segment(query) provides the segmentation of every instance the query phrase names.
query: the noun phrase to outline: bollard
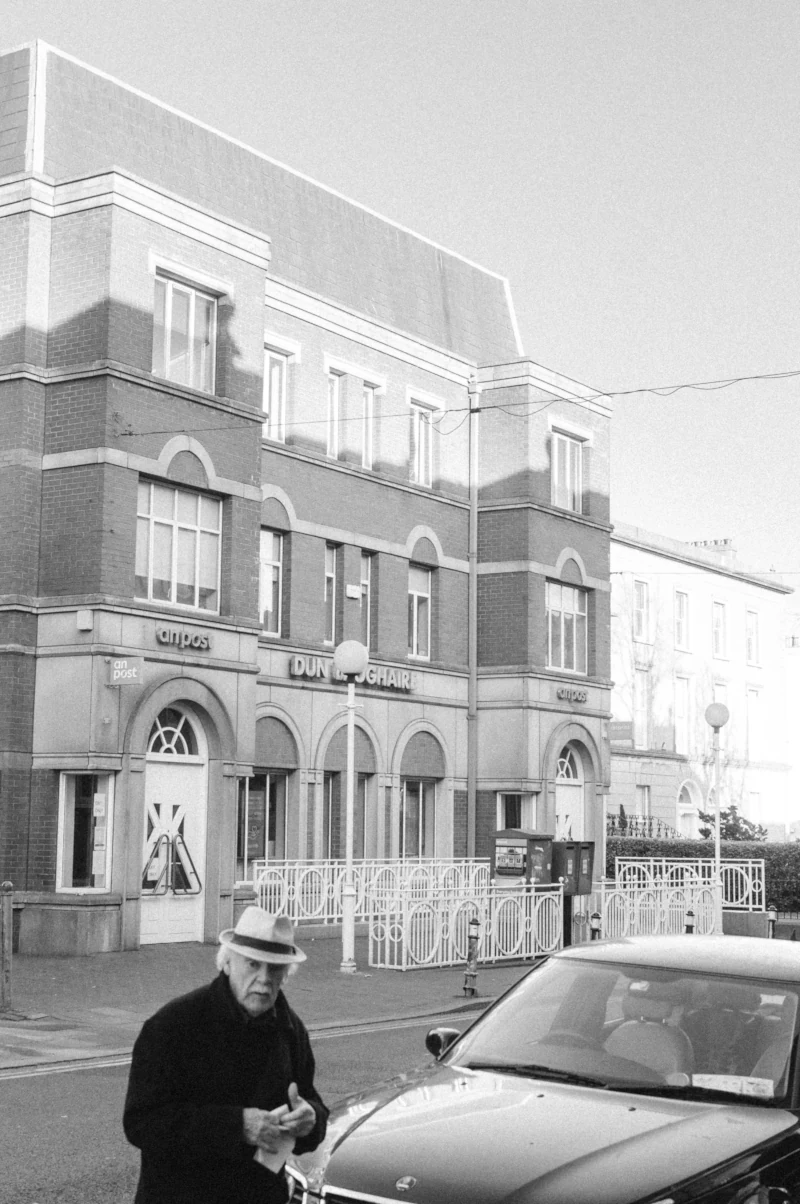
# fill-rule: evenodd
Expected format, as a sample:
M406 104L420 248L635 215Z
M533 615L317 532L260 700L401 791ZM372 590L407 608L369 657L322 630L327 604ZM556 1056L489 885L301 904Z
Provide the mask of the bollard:
M473 996L477 995L477 955L479 924L478 919L474 917L469 920L468 951L463 990L465 995Z
M778 913L775 905L768 905L768 938L774 939Z
M597 940L601 938L601 931L602 919L600 913L596 911L591 913L590 920L590 940Z
M695 930L695 915L692 909L688 909L685 915L685 934L694 934Z
M5 880L0 887L0 1011L11 1011L11 972L13 917L13 884Z

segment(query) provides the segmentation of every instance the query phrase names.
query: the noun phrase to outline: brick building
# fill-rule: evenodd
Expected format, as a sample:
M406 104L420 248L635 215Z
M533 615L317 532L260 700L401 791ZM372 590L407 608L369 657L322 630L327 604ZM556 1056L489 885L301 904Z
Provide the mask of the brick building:
M617 523L611 541L612 618L611 625L613 680L611 738L612 785L609 812L651 817L688 836L696 836L701 825L697 811L714 812L713 732L705 719L705 709L713 702L725 704L731 717L720 731L721 806L735 805L741 816L768 829L771 838L785 839L788 821L796 814L790 800L790 768L795 756L789 744L791 691L787 691L786 608L792 591L776 575L756 574L740 564L729 541L689 544Z
M506 281L67 56L39 43L0 55L0 447L0 869L21 902L20 949L33 953L132 948L145 941L216 939L257 859L337 857L343 853L344 686L332 673L332 651L343 638L367 643L371 664L358 689L355 855L373 857L488 855L496 827L520 826L603 842L603 797L608 788L609 619L608 410L577 398L573 384L523 357Z

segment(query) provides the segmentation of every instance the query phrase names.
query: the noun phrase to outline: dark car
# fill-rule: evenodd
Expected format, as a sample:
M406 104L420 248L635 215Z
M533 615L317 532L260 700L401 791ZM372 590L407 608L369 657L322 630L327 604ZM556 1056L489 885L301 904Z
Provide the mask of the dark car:
M800 946L789 942L724 936L613 939L565 949L532 970L461 1035L450 1029L433 1029L425 1042L437 1061L379 1087L347 1098L334 1110L325 1143L293 1166L295 1204L407 1201L411 1204L530 1204L770 1204L800 1200L800 1061L798 1057Z

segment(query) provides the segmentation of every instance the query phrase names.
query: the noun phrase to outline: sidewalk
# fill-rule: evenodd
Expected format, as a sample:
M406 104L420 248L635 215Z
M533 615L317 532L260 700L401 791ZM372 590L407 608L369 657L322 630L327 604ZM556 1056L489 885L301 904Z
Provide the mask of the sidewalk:
M0 1013L0 1070L101 1058L123 1058L128 1055L144 1020L167 1001L209 981L215 974L215 946L198 944L148 945L137 951L70 958L15 957L12 964L12 1013ZM336 937L306 937L298 931L298 942L309 958L286 986L287 998L313 1033L322 1029L413 1017L432 1017L458 1010L478 1011L528 971L530 964L516 963L478 967L476 998L463 995L464 967L399 971L368 968L366 937L356 937L356 974L340 973L341 943Z

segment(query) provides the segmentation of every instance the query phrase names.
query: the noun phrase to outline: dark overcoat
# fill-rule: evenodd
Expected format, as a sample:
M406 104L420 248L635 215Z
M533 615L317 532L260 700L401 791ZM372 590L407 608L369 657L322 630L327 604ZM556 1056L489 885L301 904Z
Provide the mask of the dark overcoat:
M314 1060L306 1028L280 992L275 1007L262 1017L250 1018L233 998L226 975L222 973L210 984L170 1002L145 1023L134 1047L123 1121L126 1138L141 1150L141 1174L134 1204L284 1204L287 1194L285 1176L273 1174L254 1160L254 1148L243 1141L243 1108L272 1109L286 1103L289 1084L295 1082L301 1095L317 1113L314 1130L295 1144L297 1154L313 1150L324 1137L328 1112L314 1086Z

